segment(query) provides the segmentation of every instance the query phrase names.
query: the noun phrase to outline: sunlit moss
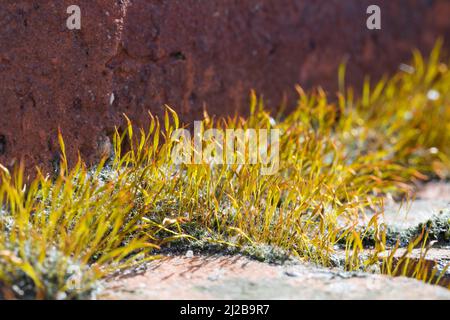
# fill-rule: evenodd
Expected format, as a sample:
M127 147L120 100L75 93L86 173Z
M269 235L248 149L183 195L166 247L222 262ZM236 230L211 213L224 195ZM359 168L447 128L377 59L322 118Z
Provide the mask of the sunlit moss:
M260 165L175 165L170 157L175 142L168 138L180 125L177 114L168 107L161 126L159 119L149 116L149 127L136 131L129 120L127 130L114 134L114 159L105 159L93 170L87 169L82 159L72 170L66 165L64 141L60 135L61 161L58 177L51 179L40 173L33 183L25 185L21 167L12 173L1 166L0 210L0 281L4 297L79 298L92 291L92 283L112 272L155 257L155 253L180 240L206 242L228 248L235 248L254 256L271 257L273 252L266 253L257 248L279 248L283 252L324 265L332 265L337 243L347 244L346 269L369 268L379 262L373 258L389 247L385 235L375 216L366 228L374 230L373 241L374 256L361 260L366 234L357 228L360 216L370 210L382 214L380 198L387 193L400 195L411 191L411 183L429 177L448 178L450 171L450 74L447 63L440 62L439 45L426 62L417 52L412 63L413 73L400 73L373 86L366 82L360 99L356 99L351 89L341 91L336 103L330 102L322 89L307 93L298 87L299 97L297 108L288 114L270 114L253 93L249 117L211 119L207 115L203 121L204 128L234 129L281 129L280 166L275 175L260 175ZM74 290L70 265L77 265L83 276ZM45 268L55 256L58 261Z

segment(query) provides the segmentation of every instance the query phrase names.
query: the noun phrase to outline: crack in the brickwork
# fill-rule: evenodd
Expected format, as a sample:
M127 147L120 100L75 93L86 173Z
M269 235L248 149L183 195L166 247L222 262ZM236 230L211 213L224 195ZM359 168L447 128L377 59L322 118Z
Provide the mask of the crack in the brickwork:
M132 5L131 1L125 0L121 1L122 9L122 16L118 25L118 29L119 35L117 45L115 49L115 54L105 63L106 67L113 70L120 66L124 61L129 60L139 63L140 65L153 64L163 64L167 62L174 61L184 61L187 59L185 55L182 51L175 51L167 53L160 55L151 54L147 55L137 56L130 54L126 47L124 43L124 38L125 26L127 22L128 18L128 10ZM154 38L155 42L159 35L158 31Z
M163 60L166 57L155 58L151 55L143 56L136 57L129 54L128 50L124 46L122 41L120 41L115 55L106 63L106 67L113 70L120 66L126 60L131 60L140 64L143 65L151 63L157 63Z
M121 8L121 16L117 21L117 26L118 30L117 31L119 36L118 37L118 41L115 49L115 53L111 59L113 59L119 52L120 46L122 42L123 39L124 27L128 11L129 6L130 8L131 2L128 0L119 0L119 1Z
M0 156L6 154L6 136L1 134L0 135Z

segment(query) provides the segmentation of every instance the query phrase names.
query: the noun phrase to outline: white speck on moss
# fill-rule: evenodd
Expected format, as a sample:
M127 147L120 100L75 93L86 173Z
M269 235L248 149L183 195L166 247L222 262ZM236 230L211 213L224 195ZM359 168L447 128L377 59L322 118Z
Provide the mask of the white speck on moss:
M427 94L427 98L432 101L436 101L440 98L440 94L437 90L431 89L433 90L429 90Z
M193 258L194 256L194 254L192 250L189 250L187 251L185 256L188 258Z
M415 72L415 68L409 65L405 64L400 64L399 69L404 72L409 74L413 74Z
M434 155L439 153L439 149L434 147L433 147L429 149L429 151L431 154L435 154Z

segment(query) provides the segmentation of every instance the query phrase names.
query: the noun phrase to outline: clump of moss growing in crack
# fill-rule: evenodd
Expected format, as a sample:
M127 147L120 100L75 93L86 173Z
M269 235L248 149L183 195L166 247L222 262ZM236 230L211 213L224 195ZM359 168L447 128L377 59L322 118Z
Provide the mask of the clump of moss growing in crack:
M102 278L116 271L150 259L170 246L239 252L266 261L283 261L285 253L328 266L337 244L344 243L355 259L347 263L348 269L357 269L363 250L364 235L357 227L360 215L376 205L385 193L400 194L407 192L412 181L426 178L425 174L444 178L450 176L450 70L440 57L439 44L426 62L417 52L413 60L414 74L400 73L373 86L367 80L360 99L356 99L352 89L343 89L336 103L330 102L323 89L306 92L297 86L299 97L296 108L289 114L272 114L265 108L262 99L251 93L250 116L215 119L206 114L201 125L202 129L235 130L280 130L279 153L279 170L272 175L261 175L261 165L249 164L214 165L206 160L199 164L176 163L171 155L181 141L171 138L174 132L183 127L175 111L168 107L161 121L150 114L148 127L137 130L128 118L124 132L116 131L113 138L114 156L106 171L104 160L93 170L88 170L82 159L69 168L65 152L65 143L60 133L61 154L58 175L52 180L40 172L33 183L25 183L23 167L11 172L0 165L0 205L4 210L0 228L0 280L8 292L26 274L36 290L21 288L26 296L35 294L36 298L58 297L61 286L71 277L65 268L59 268L57 279L47 270L54 259L77 265L84 270L92 270L93 280ZM434 221L428 226L437 239L446 239L446 222ZM193 139L185 139L183 146L195 149ZM383 249L387 244L374 238L375 245ZM26 249L29 243L33 243L33 258ZM52 258L52 248L57 248L56 258ZM341 69L340 80L345 79Z

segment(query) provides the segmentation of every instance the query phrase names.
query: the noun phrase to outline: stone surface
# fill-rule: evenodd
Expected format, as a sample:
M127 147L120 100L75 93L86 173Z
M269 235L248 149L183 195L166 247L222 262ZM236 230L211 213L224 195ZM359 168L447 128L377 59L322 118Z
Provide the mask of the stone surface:
M65 137L70 161L74 163L78 149L90 164L98 158L114 127L123 121L122 113L126 113L139 125L147 122L147 110L160 115L163 104L171 104L187 122L200 118L205 105L211 114L246 113L249 89L254 88L264 95L267 104L275 109L284 95L294 102L293 86L298 83L307 88L320 85L333 95L337 88L337 67L345 59L348 63L349 84L360 86L364 73L375 77L396 70L399 64L408 60L411 48L418 47L426 53L439 35L450 38L450 3L446 0L427 0L375 1L382 7L383 31L369 31L366 27L366 7L374 1L365 0L333 0L313 2L306 0L264 0L232 1L164 0L158 1L136 0L80 0L76 2L82 9L82 30L73 32L66 28L66 9L72 1L19 0L0 2L0 162L10 167L21 159L25 160L28 168L38 165L48 169L57 161L58 149L56 138L57 127L61 127Z
M380 219L380 221L384 221L387 226L400 230L405 230L412 227L415 227L422 223L426 222L435 216L440 216L446 214L450 209L450 203L445 200L415 200L409 203L406 202L402 204L396 203L390 203L385 206L384 219Z
M416 191L410 199L403 199L403 201L395 201L391 198L386 198L384 202L384 214L379 218L379 222L383 222L390 228L400 231L410 229L437 217L445 217L449 215L450 211L450 183L446 182L429 182L417 187ZM366 216L361 218L361 225L367 224L373 216L375 212L368 212Z
M347 273L334 270L328 270L304 264L297 264L282 266L269 265L238 256L231 257L221 256L194 256L193 258L181 257L167 257L159 261L152 262L138 274L132 273L111 279L106 283L104 292L97 297L101 299L252 299L428 299L433 300L437 299L450 300L450 291L441 287L424 284L416 280L405 278L393 278L385 276L361 273Z
M437 181L435 182L430 182L421 187L418 192L417 195L418 198L424 200L435 200L439 201L446 202L450 205L450 183L441 181Z

